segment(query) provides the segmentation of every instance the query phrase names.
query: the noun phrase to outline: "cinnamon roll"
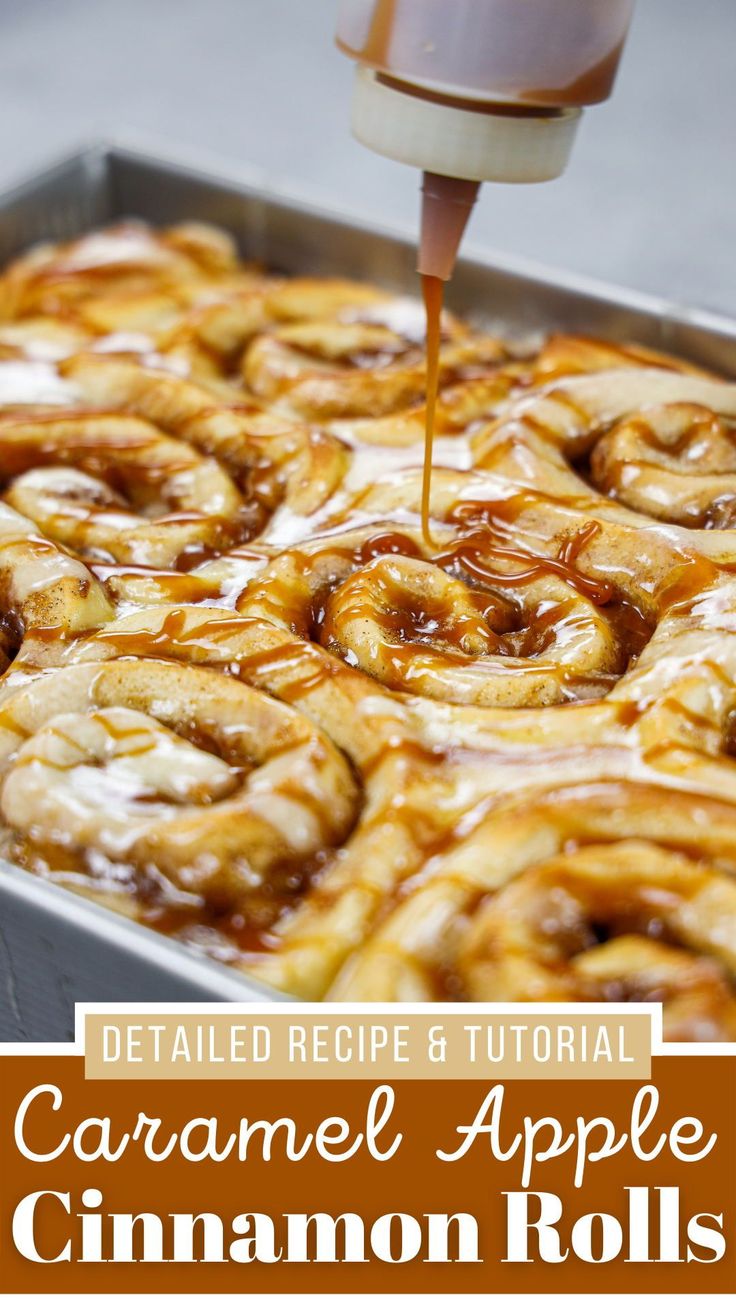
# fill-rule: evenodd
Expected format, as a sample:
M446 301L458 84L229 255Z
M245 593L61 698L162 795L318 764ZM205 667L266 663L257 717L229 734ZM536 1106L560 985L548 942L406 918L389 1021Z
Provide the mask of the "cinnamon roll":
M354 821L358 792L351 770L337 748L306 717L237 681L203 670L143 658L57 670L14 691L4 703L0 723L1 813L15 860L51 871L61 867L115 889L117 880L129 876L135 893L144 901L148 881L165 881L175 895L194 896L197 903L246 912L250 896L257 898L261 926L270 900L279 894L285 901L302 881L309 860L340 842Z
M443 317L430 542L420 523L424 391L423 318L417 302L344 279L288 278L243 262L226 234L189 223L158 232L132 222L23 255L0 276L0 846L10 859L296 997L374 1000L649 1000L662 1003L666 1033L675 1040L736 1039L736 527L736 384L643 346L555 334L534 351Z
M16 512L6 504L0 503L0 653L5 669L11 661L11 653L24 646L26 652L48 644L60 646L80 632L93 630L113 618L115 611L102 586L82 562L39 533L34 522Z

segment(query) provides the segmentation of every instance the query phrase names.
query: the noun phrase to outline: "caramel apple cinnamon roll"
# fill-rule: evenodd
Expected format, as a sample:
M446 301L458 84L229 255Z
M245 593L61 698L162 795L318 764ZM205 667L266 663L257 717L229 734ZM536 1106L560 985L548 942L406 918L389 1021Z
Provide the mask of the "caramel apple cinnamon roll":
M363 776L369 776L384 751L399 746L406 733L404 708L374 687L376 693L368 695L365 677L283 625L257 612L242 616L225 607L189 605L155 606L130 613L71 644L55 662L46 659L45 666L147 658L163 658L191 665L216 668L305 711L337 744Z
M543 384L556 378L621 368L646 367L665 369L673 372L712 377L708 372L681 358L631 342L622 344L586 336L553 333L544 343L533 363L533 379L535 384Z
M247 508L232 480L216 461L200 456L183 443L161 435L148 421L112 413L60 415L52 411L28 417L12 415L0 418L0 458L7 502L38 524L44 534L76 550L83 558L141 563L165 568L180 558L206 550L222 550L253 532Z
M630 840L613 845L590 845L566 857L539 864L518 877L478 910L458 955L458 969L466 979L469 995L491 999L548 1000L634 1000L663 1002L665 1034L670 1039L733 1039L736 1035L736 941L723 924L736 925L736 881L709 865Z
M219 294L212 294L179 319L164 340L159 339L158 346L164 353L179 355L192 339L218 356L223 366L237 364L238 356L255 336L284 324L326 320L345 323L372 323L397 330L420 341L423 330L423 320L418 304L410 299L393 296L368 285L335 278L261 278L249 285L224 288ZM445 325L460 333L460 327L445 314Z
M438 464L450 453L462 467L469 467L472 461L470 452L457 437L465 437L480 425L496 418L505 408L510 399L524 390L528 382L528 373L523 363L512 361L491 368L486 375L456 379L451 376L439 386L435 411L434 433ZM413 446L419 448L424 441L426 422L426 406L423 399L393 413L375 418L354 418L350 420L331 422L330 429L347 440L357 448L379 446L390 448Z
M82 562L39 533L34 523L0 502L0 672L5 670L19 645L46 647L51 642L65 642L81 632L88 632L97 628L114 617L114 610L103 588Z
M707 408L727 419L736 419L736 386L698 374L678 373L660 368L636 367L628 369L619 367L555 380L522 396L490 427L478 433L473 442L476 466L502 468L498 455L509 440L543 440L572 460L590 451L597 439L617 422L653 406L676 404L692 404Z
M59 245L39 245L9 265L0 282L0 308L6 318L24 319L34 314L84 319L105 331L150 325L151 318L191 302L192 297L212 284L232 276L239 269L234 243L223 231L203 224L183 224L158 233L141 223L125 222Z
M253 401L244 396L239 404L219 401L203 387L163 371L126 360L86 355L69 360L64 366L64 373L77 385L91 405L124 410L128 414L143 418L207 455L217 458L261 509L263 526L269 513L283 500L294 513L307 515L317 510L338 486L347 466L347 452L340 441L324 433L310 431L264 411Z
M665 1035L672 1040L732 1039L736 1030L736 828L731 805L625 784L560 791L494 813L388 907L383 923L343 969L330 994L336 998L426 999L450 997L488 1001L611 1000L664 1002ZM699 842L694 836L692 820L703 824Z
M142 659L63 669L38 678L5 700L0 725L0 807L15 859L50 873L79 872L108 886L132 881L135 890L155 896L156 883L170 883L176 890L217 906L229 907L286 896L298 884L308 861L341 841L354 821L359 796L351 771L331 742L300 714L246 686L206 670Z
M592 480L600 490L640 513L685 526L723 528L733 526L736 513L736 424L699 405L683 402L652 407L614 426L593 448L590 461Z
M289 324L270 334L257 337L247 349L243 363L244 379L253 393L289 414L319 422L351 418L380 417L423 399L426 379L421 348L412 340L380 324L331 321ZM485 377L508 357L498 339L481 337L447 343L440 354L440 384Z
M327 599L320 636L325 646L388 687L449 702L483 705L548 704L602 693L626 664L618 636L596 604L567 581L530 558L525 568L488 553L486 590L474 588L430 562L393 555L375 559L346 579Z

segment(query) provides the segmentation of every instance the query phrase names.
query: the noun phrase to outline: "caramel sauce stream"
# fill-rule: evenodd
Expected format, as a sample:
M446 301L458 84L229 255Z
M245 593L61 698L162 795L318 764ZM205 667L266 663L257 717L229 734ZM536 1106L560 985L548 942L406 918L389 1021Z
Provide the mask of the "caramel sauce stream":
M441 318L445 283L438 277L422 274L422 287L426 318L426 388L425 411L425 441L421 509L422 536L428 545L433 545L430 528L430 505L432 462L436 408L439 378L439 356L441 332Z

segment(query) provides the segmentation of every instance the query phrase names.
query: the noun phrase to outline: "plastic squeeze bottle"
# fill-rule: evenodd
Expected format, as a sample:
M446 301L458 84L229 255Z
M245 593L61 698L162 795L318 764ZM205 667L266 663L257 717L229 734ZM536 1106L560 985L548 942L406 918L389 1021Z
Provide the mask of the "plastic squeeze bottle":
M583 107L606 100L611 92L635 0L341 0L336 37L338 46L357 62L351 126L357 139L383 155L419 168L424 174L418 269L422 275L427 317L427 435L422 519L425 537L429 537L429 478L434 407L436 394L443 282L451 276L458 250L481 181L528 183L556 179L566 167Z

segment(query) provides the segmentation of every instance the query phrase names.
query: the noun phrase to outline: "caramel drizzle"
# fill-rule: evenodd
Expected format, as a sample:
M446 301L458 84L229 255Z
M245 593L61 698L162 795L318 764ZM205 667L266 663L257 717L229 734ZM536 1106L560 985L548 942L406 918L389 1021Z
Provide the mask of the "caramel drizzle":
M600 529L596 522L590 522L561 545L557 558L550 559L533 556L521 550L495 543L491 529L482 526L475 528L435 555L435 564L446 569L458 565L469 575L487 585L499 587L521 585L548 575L555 575L572 585L579 593L600 606L610 603L616 592L609 582L592 580L577 570L575 563L580 553ZM521 564L521 571L506 573L494 571L486 561L489 557Z
M438 277L422 275L422 287L426 317L426 358L425 445L422 482L421 515L422 534L426 543L431 547L433 543L430 528L431 482L436 410L439 380L439 357L441 334L441 318L445 283Z

